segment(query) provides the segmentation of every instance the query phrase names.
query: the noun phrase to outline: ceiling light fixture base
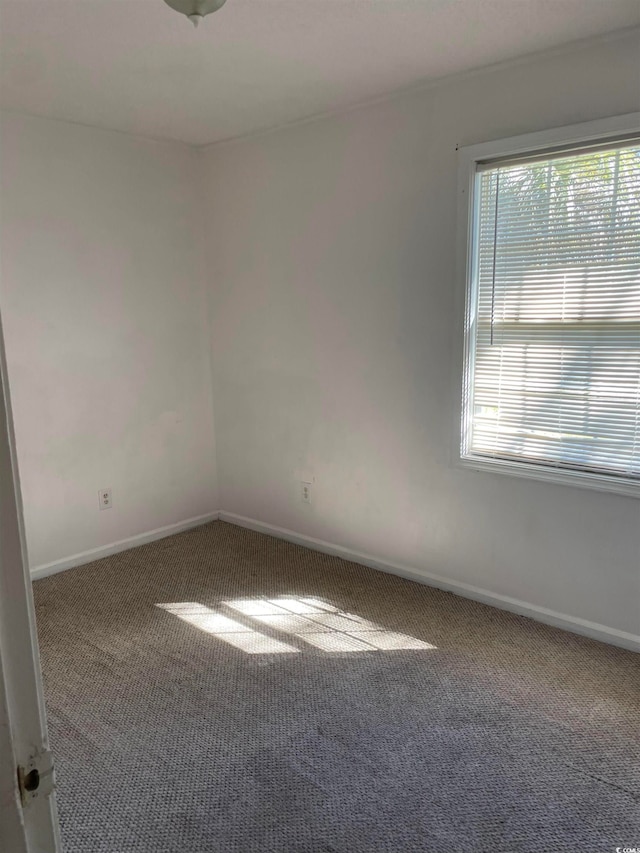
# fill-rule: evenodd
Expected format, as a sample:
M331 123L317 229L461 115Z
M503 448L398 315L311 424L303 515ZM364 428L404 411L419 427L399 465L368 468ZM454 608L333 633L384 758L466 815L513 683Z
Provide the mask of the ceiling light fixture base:
M185 15L193 24L195 28L205 16L217 11L223 6L226 0L165 0L168 6L180 13Z

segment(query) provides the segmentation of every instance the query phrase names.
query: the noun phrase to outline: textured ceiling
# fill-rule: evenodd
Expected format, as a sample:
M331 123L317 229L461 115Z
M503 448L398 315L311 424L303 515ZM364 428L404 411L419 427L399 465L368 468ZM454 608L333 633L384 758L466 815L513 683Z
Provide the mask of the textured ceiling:
M245 134L323 112L344 108L389 92L435 78L562 45L569 42L640 24L640 0L228 0L224 8L204 21L197 30L160 0L0 0L0 104L3 108L199 145Z

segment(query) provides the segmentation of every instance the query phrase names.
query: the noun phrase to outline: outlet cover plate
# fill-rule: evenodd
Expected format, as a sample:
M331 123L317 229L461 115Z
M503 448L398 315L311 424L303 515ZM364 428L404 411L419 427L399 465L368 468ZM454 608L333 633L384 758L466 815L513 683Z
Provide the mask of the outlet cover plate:
M98 491L99 503L99 509L101 510L108 509L112 507L112 499L111 488L105 488Z

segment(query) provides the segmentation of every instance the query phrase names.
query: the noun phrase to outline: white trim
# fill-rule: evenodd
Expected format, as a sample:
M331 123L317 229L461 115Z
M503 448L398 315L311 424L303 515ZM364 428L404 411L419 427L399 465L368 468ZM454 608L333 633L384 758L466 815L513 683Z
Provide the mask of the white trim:
M369 554L357 551L233 513L221 511L218 519L324 553L335 556L375 569L453 593L457 595L515 613L558 628L640 653L640 635L636 635L576 617L564 614L461 582L452 580L402 564L385 562Z
M640 128L640 111L596 120L525 134L463 147L459 148L459 159L475 174L475 164L486 159L497 159L533 153L547 149L557 145L568 146L598 140L614 139L619 136L638 132Z
M370 554L358 551L240 515L224 511L216 511L157 529L37 567L30 571L33 580L73 568L219 519L223 521L353 562L426 585L454 593L463 597L503 609L561 629L634 651L640 652L640 636L568 615L434 574L403 564L386 562Z
M513 461L498 457L494 459L488 457L484 459L470 454L460 457L457 461L458 467L469 469L549 482L560 485L577 487L617 494L640 499L640 482L627 479L617 478L613 475L600 474L574 469L555 468L550 465Z
M347 116L353 113L388 103L400 98L416 96L428 91L500 72L533 64L542 60L572 55L603 44L635 38L640 34L640 26L635 25L562 44L463 71L454 72L422 80L354 103L343 107L337 107L280 123L244 132L209 142L193 145L200 151L205 153L220 147L228 147L237 143L250 142L257 139L322 121Z
M143 141L180 148L186 152L199 150L200 145L173 138L142 134L97 124L93 124L77 120L73 120L35 113L6 107L1 107L0 116L7 115L47 122L47 121L112 134L116 134L121 137L128 138L132 140Z
M195 517L140 534L45 564L31 568L31 577L33 581L71 568L78 567L102 558L179 533L218 519L220 514L217 510L207 514Z
M31 800L28 808L21 808L17 782L16 765L26 767L35 756L49 751L49 741L32 586L29 576L22 501L4 341L0 322L0 674L0 689L2 710L0 723L10 743L12 766L9 777L5 777L6 761L0 769L0 823L4 820L5 810L9 819L6 833L0 828L4 848L27 853L62 853L55 789Z
M473 398L475 336L471 329L475 311L477 282L474 267L474 248L477 219L474 211L477 194L477 164L488 159L499 159L544 151L557 146L569 146L617 138L640 131L640 111L627 114L461 147L458 153L458 200L455 335L456 346L454 373L455 377L453 443L451 450L452 463L457 467L544 481L576 488L588 488L640 499L640 482L612 475L555 467L551 464L512 461L504 458L480 458L469 451L467 440L469 431L469 412L466 403Z

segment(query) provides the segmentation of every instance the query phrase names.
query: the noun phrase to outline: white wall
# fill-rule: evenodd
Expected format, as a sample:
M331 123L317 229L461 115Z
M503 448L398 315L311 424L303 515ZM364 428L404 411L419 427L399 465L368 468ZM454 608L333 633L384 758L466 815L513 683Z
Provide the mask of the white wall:
M455 335L456 144L469 144L640 109L640 46L637 34L448 82L346 114L211 148L203 154L209 203L207 222L212 303L214 389L221 508L312 536L625 632L640 633L640 500L451 467L453 367L461 346ZM313 505L300 503L298 480L314 477Z
M34 567L217 510L208 321L206 314L195 151L182 146L154 142L50 120L3 114L1 126L1 202L0 293L22 485L30 565ZM97 492L101 487L113 488L113 508L99 512Z

